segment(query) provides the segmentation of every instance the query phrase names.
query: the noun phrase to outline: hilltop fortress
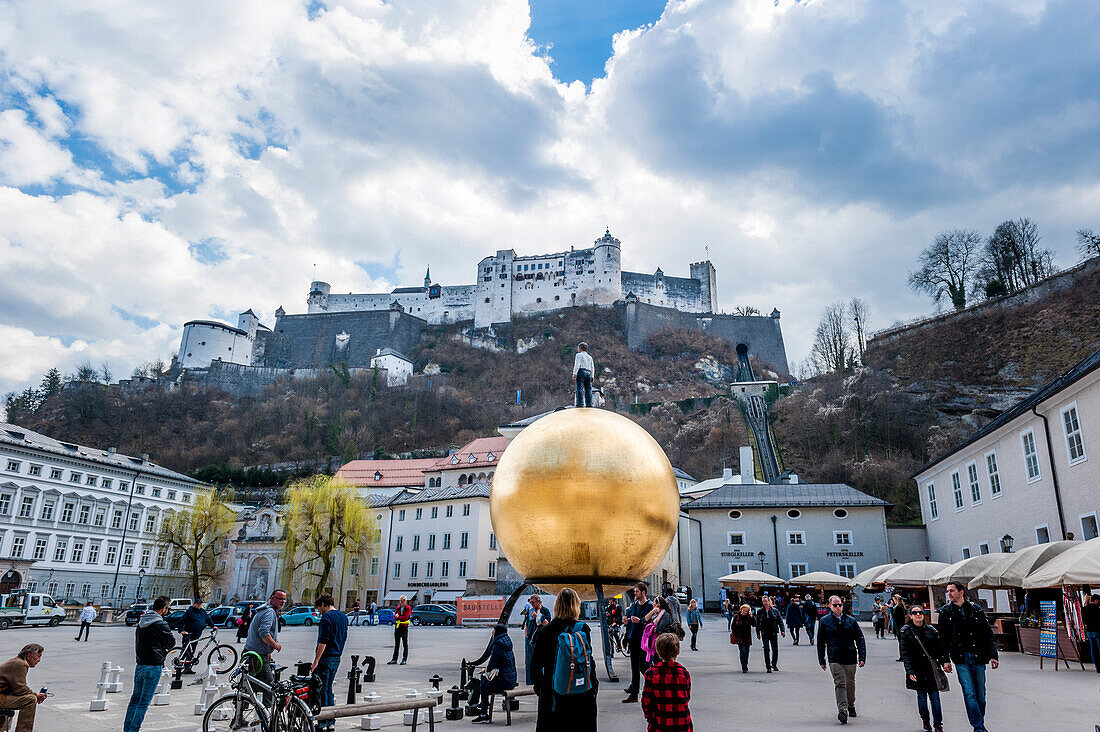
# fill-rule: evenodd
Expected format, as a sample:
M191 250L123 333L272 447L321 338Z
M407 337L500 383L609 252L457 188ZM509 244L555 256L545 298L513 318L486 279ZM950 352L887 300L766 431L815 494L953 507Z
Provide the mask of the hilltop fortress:
M250 309L240 315L236 326L205 319L185 323L176 366L184 370L224 370L225 364L269 370L322 368L339 363L366 368L382 348L408 353L418 343L423 326L472 322L472 327L490 332L507 327L515 317L535 315L573 306L627 306L629 317L624 320L632 347L662 323L715 331L715 335L735 341L742 331L760 345L759 352L784 372L787 368L777 310L769 317L717 315L716 270L710 261L691 263L688 278L667 276L659 267L653 274L626 272L621 269L621 242L607 231L590 248L520 257L512 250L500 250L478 262L475 284L443 285L432 282L429 269L422 286L396 288L389 293L333 294L328 283L314 280L307 297L307 313L289 314L279 307L274 328L267 328Z

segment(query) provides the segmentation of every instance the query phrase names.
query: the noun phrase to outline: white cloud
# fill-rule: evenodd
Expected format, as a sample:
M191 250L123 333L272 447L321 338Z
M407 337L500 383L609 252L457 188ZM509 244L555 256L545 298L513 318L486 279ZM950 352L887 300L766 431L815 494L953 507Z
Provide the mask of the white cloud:
M591 86L559 84L527 35L530 10L521 0L395 3L368 0L335 2L311 19L305 3L252 0L229 3L115 3L90 9L57 2L14 2L0 27L0 183L0 325L15 335L0 340L0 392L34 383L49 365L111 359L119 375L141 361L171 353L183 321L255 309L269 322L277 305L300 312L313 268L339 292L419 282L427 265L443 283L471 282L476 261L502 247L530 253L587 245L608 226L624 243L624 263L629 269L684 274L709 244L723 306L780 307L791 362L802 359L822 306L837 299L865 296L878 327L931 307L905 289L906 269L937 230L953 225L989 230L1004 218L1032 215L1065 266L1073 262L1071 232L1084 225L1099 229L1100 107L1094 95L1100 60L1090 37L1100 10L1084 0L955 3L944 0L736 0L672 0L657 23L617 35L607 76Z

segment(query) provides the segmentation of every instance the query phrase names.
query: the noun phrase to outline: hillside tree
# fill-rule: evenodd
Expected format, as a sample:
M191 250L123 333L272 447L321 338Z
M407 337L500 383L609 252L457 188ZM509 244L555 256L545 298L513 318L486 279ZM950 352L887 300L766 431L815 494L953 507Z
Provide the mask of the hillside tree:
M235 514L228 504L229 496L217 490L195 494L195 503L184 510L170 514L163 520L156 542L158 549L166 549L172 558L172 566L186 574L192 597L200 597L223 579L225 572L221 565L220 554L234 522Z
M1013 293L1047 278L1056 271L1053 262L1053 251L1040 246L1042 238L1034 221L1025 217L1015 220L1005 221L999 224L987 240L982 254L979 272L975 282L975 289L990 297Z
M334 574L345 569L353 558L358 557L362 567L374 550L375 523L367 502L357 496L354 487L328 476L315 476L290 483L287 489L285 510L284 581L286 586L310 585L314 599L325 590Z
M946 297L957 311L966 306L968 290L975 275L981 246L981 235L974 230L956 228L944 231L937 235L932 245L923 250L919 258L920 268L909 275L909 284L916 291L929 294L938 305Z
M1082 260L1089 259L1100 255L1100 234L1096 234L1090 229L1081 229L1076 232L1076 236L1078 247Z
M862 364L866 348L867 336L867 323L869 312L866 302L860 298L852 298L849 302L847 308L847 316L853 332L853 343L860 363Z
M827 307L817 327L813 344L811 348L811 357L815 366L819 373L838 372L845 370L849 365L853 354L851 343L851 334L848 328L848 320L844 303L837 302Z
M742 316L749 316L760 315L760 311L756 308L752 306L738 306L733 309L733 315Z

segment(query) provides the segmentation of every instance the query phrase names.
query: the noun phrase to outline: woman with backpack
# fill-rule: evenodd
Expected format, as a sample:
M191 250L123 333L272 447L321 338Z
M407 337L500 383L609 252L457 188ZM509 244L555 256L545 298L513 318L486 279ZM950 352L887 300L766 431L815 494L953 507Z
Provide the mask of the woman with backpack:
M588 625L578 621L580 613L580 598L574 589L564 587L558 595L554 607L554 619L540 629L536 637L532 661L532 676L534 689L538 699L538 711L536 732L587 732L596 730L597 710L596 699L598 687L592 650L591 631Z
M941 667L950 660L937 629L925 620L924 609L914 605L909 611L909 619L898 634L901 654L906 674L906 688L917 691L918 711L922 720L924 732L943 732L940 696L941 684L946 687L946 679L942 677Z

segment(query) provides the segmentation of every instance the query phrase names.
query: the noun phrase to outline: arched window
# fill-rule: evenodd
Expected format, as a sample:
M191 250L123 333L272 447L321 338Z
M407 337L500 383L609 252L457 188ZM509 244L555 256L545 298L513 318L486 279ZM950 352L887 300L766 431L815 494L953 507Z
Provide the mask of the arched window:
M467 481L465 476L467 475L463 474L459 476L458 485L461 486L465 486Z

